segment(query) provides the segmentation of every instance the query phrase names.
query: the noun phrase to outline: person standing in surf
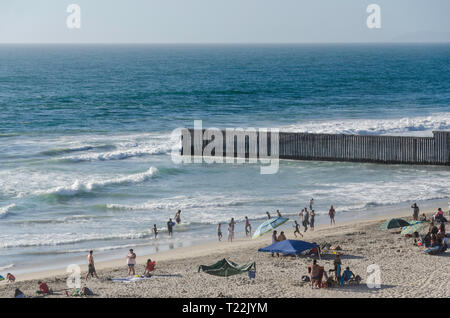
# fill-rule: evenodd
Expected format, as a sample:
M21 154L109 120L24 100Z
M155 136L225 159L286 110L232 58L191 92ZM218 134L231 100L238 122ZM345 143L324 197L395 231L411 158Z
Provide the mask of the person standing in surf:
M156 238L157 240L158 230L156 225L155 223L152 230L153 232L155 240Z
M271 219L270 213L267 211L266 214L268 220Z
M276 212L277 216L278 217L282 217L281 213L278 209Z
M332 204L329 211L330 222L330 226L331 225L335 224L335 214L336 212Z
M313 208L314 200L312 197L309 203L310 209L311 211Z
M168 234L170 238L171 237L173 236L173 229L174 223L171 218L170 218L168 222L167 223Z
M181 210L178 210L175 216L175 220L177 224L180 224L181 220Z

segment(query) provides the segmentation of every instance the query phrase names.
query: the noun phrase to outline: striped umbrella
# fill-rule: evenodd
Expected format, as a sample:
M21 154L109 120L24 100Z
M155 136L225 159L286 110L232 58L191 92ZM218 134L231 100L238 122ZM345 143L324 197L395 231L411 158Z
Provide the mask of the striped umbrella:
M401 235L410 235L416 232L420 232L422 229L426 224L422 222L418 222L408 226L402 227Z
M285 223L289 220L288 218L280 217L276 218L267 220L260 225L256 230L252 238L257 238L261 236L266 233L271 231Z

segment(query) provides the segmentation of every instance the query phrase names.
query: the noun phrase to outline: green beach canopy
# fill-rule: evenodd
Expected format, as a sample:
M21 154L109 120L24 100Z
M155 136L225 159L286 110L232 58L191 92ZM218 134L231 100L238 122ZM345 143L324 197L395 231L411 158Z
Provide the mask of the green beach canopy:
M252 237L253 239L257 238L262 235L273 230L279 226L285 223L290 219L282 217L278 217L271 219L267 220L260 225L256 230L253 236Z
M406 221L402 219L395 218L393 219L388 220L381 225L380 228L383 229L401 228L402 227L409 226L410 224Z
M254 262L242 265L239 265L225 258L210 266L204 265L199 266L198 272L202 271L211 275L226 277L234 275L241 274L247 272L251 270L256 270L256 263Z

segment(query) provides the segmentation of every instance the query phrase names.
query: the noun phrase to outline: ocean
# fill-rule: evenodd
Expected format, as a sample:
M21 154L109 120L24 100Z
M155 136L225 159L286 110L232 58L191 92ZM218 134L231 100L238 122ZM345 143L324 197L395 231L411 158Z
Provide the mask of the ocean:
M360 217L361 212L385 213L393 209L408 208L413 201L447 200L450 196L450 167L445 167L281 160L278 174L262 176L256 164L174 164L170 152L180 146L178 140L171 137L172 130L181 127L192 127L194 120L203 120L203 127L276 127L291 131L378 135L414 135L431 136L433 130L450 130L450 44L386 44L306 45L0 45L0 271L22 271L84 261L88 251L93 248L98 259L109 259L124 255L129 248L134 248L140 255L215 240L217 222L225 223L232 217L241 222L248 215L254 229L264 219L266 210L274 214L276 209L293 218L313 197L319 220L325 222L329 205L334 204L338 219ZM183 223L175 226L173 240L166 237L166 223L180 208ZM161 231L159 240L154 240L151 230L155 223ZM243 235L243 223L238 223L238 237Z

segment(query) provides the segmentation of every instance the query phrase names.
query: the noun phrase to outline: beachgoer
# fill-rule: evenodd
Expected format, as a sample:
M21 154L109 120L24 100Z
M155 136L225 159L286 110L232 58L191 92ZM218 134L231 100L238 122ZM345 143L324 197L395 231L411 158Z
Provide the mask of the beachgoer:
M267 219L271 219L271 217L268 211L266 212L267 218Z
M228 241L231 242L232 242L233 238L233 227L232 223L229 223L228 226Z
M415 202L411 207L413 210L413 218L414 220L418 220L419 213L420 211L418 206Z
M152 259L148 259L146 263L145 269L144 272L144 276L150 276L150 272L154 271L155 266L156 262L151 260Z
M278 209L276 212L277 216L278 217L282 217L281 213Z
M332 204L329 211L330 222L330 226L331 225L335 224L335 216L336 212Z
M219 223L217 228L218 240L221 241L222 237L221 224L222 223Z
M320 287L319 285L320 271L320 267L317 263L317 261L318 260L314 259L312 265L311 264L308 268L308 271L310 275L311 285L314 289L315 285L316 287Z
M178 210L175 216L175 220L178 225L181 221L181 210Z
M46 283L41 281L38 281L38 286L39 290L35 293L45 295L52 294L52 291Z
M305 232L306 232L308 228L309 222L309 213L305 207L303 214L302 213L303 220L302 225L303 223L304 231Z
M309 203L310 209L311 211L313 208L314 199L312 197Z
M173 229L174 223L171 218L170 218L168 222L167 221L167 225L168 233L169 237L172 237L173 233Z
M439 233L441 233L445 238L446 234L446 230L444 221L441 221L439 229Z
M342 273L342 277L340 283L341 286L343 286L345 282L347 282L349 281L353 278L355 278L355 276L353 272L351 271L349 267L346 267L345 271Z
M298 236L295 234L300 234L301 237L303 237L302 233L300 231L300 226L297 222L295 219L294 223L294 227L295 229L294 234L296 238Z
M9 273L7 273L6 278L7 281L10 282L14 282L15 280L15 276L13 274Z
M251 226L249 222L249 220L247 216L245 216L245 230L246 236L252 235L251 234Z
M128 254L126 255L128 270L128 275L133 274L131 275L135 275L136 256L136 255L133 250L134 249L130 249Z
M445 219L444 213L441 208L438 208L438 210L434 217L434 220L440 222L447 222L446 217Z
M158 230L156 225L155 223L152 230L153 232L155 240L156 238L157 240Z
M427 217L426 217L425 213L423 213L420 219L420 221L426 222L427 221Z
M21 290L17 288L15 290L14 298L25 298L25 296Z
M91 250L88 255L88 272L85 278L86 282L88 280L89 276L90 275L98 279L98 278L95 267L94 259L93 255L93 251Z
M439 232L439 228L438 230L437 225L436 227L433 221L430 224L429 228L429 232L430 234L434 234L434 235L438 233Z
M310 223L310 228L313 232L314 228L315 216L315 211L313 210L312 209L309 215L310 216L309 225Z
M231 218L230 225L231 223L232 233L232 239L234 239L235 229L235 225L236 223L234 219L235 218Z
M272 236L272 244L274 244L278 242L277 232L278 231L274 230ZM274 257L274 252L271 253L272 257ZM279 257L279 253L277 253L278 258Z
M341 274L341 269L342 263L339 254L336 254L336 257L333 264L334 266L334 268L335 278L337 282L340 282Z
M287 239L284 233L284 231L281 231L279 237L278 235L277 241L279 242L283 241Z

